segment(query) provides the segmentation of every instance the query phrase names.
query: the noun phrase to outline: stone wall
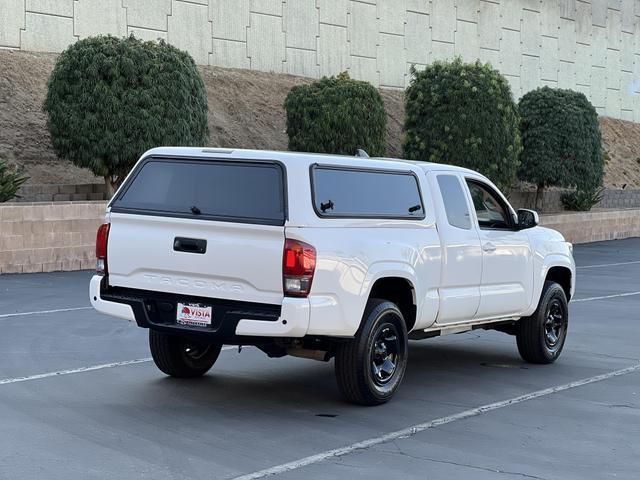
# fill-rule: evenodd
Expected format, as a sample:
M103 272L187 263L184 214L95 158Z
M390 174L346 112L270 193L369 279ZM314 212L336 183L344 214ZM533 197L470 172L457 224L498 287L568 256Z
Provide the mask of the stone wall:
M352 77L367 80L377 86L403 88L409 83L409 68L460 55L464 60L489 62L508 77L516 98L541 85L579 90L588 96L600 114L640 122L640 81L640 1L633 0L199 0L0 0L0 48L59 52L75 40L98 34L128 35L132 33L143 39L161 38L191 53L197 63L277 72L313 77L336 74L347 69Z
M65 271L95 268L95 241L97 229L104 217L105 202L57 202L59 203L0 204L0 273L24 273L50 271Z
M603 193L601 201L593 207L596 209L619 209L640 208L640 189L606 189ZM509 194L509 201L515 209L522 208L535 209L535 203L536 191L514 191ZM563 207L561 197L564 192L561 190L546 190L543 195L543 212L548 213L557 213L563 211Z
M102 184L54 185L56 184L35 185L27 184L22 186L17 193L18 197L12 200L13 203L36 202L52 202L85 201L93 201L106 200L106 185Z
M640 208L640 189L608 189L604 191L602 199L597 206L598 208L615 209L636 208Z
M565 213L553 215L542 215L540 218L542 226L554 229L562 233L566 240L575 244L633 237L640 237L640 209L628 209L626 210L604 210L600 211Z
M44 202L93 201L106 200L106 188L104 184L95 183L95 184L61 185L23 185L18 192L19 197L10 202L14 203L35 202ZM617 209L640 208L640 189L608 189L604 191L602 200L595 208ZM535 209L535 191L514 191L509 194L509 201L515 209L524 208ZM562 190L546 190L543 196L544 213L554 213L563 211L561 200Z
M59 203L0 204L0 273L23 273L91 269L95 267L95 238L97 229L104 219L105 202L57 202ZM574 213L541 216L541 225L560 231L569 242L578 243L633 237L640 237L640 209L627 209L629 210Z

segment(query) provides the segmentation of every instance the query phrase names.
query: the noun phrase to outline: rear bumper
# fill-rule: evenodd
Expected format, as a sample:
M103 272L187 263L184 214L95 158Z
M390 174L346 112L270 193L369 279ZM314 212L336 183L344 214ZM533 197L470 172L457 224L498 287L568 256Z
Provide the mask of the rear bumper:
M103 277L95 275L90 282L90 299L94 308L102 313L135 322L141 327L172 333L197 337L206 337L212 340L225 342L239 342L244 337L267 337L298 338L306 335L309 325L309 303L307 299L285 297L281 305L268 305L198 297L189 297L159 292L114 288L104 288ZM175 321L176 315L175 310L177 301L203 304L212 306L214 320L211 327L202 328L177 325Z
M90 297L91 303L95 310L101 313L131 321L135 321L135 316L130 305L103 300L101 296L101 284L104 276L94 275L90 282Z

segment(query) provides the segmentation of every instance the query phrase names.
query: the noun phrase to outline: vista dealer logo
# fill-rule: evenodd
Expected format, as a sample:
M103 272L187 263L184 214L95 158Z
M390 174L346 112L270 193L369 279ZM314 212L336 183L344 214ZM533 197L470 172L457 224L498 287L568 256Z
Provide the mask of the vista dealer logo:
M177 323L185 325L200 326L204 326L211 325L212 311L212 307L205 307L197 305L187 305L179 303L177 311Z

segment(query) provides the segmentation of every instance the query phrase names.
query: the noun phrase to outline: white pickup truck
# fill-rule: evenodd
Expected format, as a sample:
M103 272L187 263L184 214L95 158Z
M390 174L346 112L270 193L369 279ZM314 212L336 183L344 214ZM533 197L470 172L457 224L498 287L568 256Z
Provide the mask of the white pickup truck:
M97 274L91 279L90 298L97 311L132 321L149 330L150 349L156 365L168 376L193 377L205 374L215 363L223 344L256 346L271 357L290 355L327 361L334 357L338 386L347 400L368 406L389 400L400 384L407 366L408 341L480 328L497 330L516 336L518 350L525 361L550 364L560 355L567 334L568 302L575 289L575 269L571 244L555 231L537 226L537 213L527 210L514 211L502 193L485 177L473 171L447 165L397 160L281 152L218 149L158 148L145 153L111 201L96 240Z

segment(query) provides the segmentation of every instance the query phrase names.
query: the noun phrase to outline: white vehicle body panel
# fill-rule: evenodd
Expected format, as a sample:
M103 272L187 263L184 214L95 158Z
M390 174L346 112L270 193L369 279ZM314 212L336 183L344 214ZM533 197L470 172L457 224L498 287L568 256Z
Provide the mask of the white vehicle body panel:
M181 294L278 304L282 302L282 247L284 240L284 228L275 226L242 224L178 218L112 213L108 247L109 269L109 283L114 286ZM175 237L207 239L207 250L202 256L172 250Z
M265 337L301 337L306 336L352 337L357 331L368 299L376 281L389 278L403 279L410 285L416 313L413 330L465 331L477 325L530 315L535 310L548 271L556 266L570 271L572 295L575 283L575 267L570 248L559 233L540 227L523 230L484 230L479 228L465 178L473 178L493 186L486 178L469 170L444 165L386 159L366 159L353 157L241 150L206 150L191 148L162 148L149 151L142 157L156 156L197 159L278 161L286 174L287 217L284 226L262 225L162 216L107 212L107 221L111 223L108 244L108 277L94 276L90 288L91 302L98 311L134 321L134 314L130 306L104 300L101 295L103 279L111 287L282 306L277 323L243 319L238 322L235 335ZM314 164L412 172L418 180L424 209L424 219L322 218L314 210L310 168ZM284 296L282 274L284 238L305 242L316 248L316 264L311 291L306 299ZM466 193L473 228L464 231L448 224L442 196L435 178L436 174L455 175ZM175 236L207 239L207 251L203 256L174 251L172 247Z
M438 176L450 176L455 178L462 188L461 178L457 172L436 170L428 174L430 189L436 205L436 215L442 251L441 273L439 287L439 311L436 322L440 325L444 325L473 319L480 304L480 284L482 276L482 254L479 235L475 228L465 229L458 228L449 224L444 206L444 200L437 182Z

